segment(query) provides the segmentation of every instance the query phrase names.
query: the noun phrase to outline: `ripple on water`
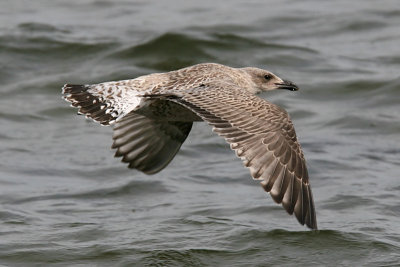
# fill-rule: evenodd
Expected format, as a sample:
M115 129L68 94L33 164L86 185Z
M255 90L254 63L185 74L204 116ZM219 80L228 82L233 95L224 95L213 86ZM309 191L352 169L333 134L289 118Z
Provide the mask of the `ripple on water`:
M123 48L109 56L110 59L116 59L126 61L147 68L166 71L173 70L195 64L202 61L212 61L213 57L207 53L203 47L206 46L218 45L216 43L198 39L186 35L175 33L166 33L164 34L146 42L146 43L135 45L127 48ZM196 58L192 57L196 54Z
M275 265L313 264L317 265L329 262L335 262L335 264L347 264L349 259L358 260L360 264L376 260L373 255L369 256L373 250L374 253L383 253L387 255L383 262L388 264L392 264L396 262L396 247L385 242L375 240L363 234L327 230L314 232L291 232L280 230L269 231L255 230L243 230L224 237L233 245L229 248L222 248L211 244L207 247L195 246L191 246L184 248L147 251L142 251L143 257L134 263L143 265L150 264L163 264L178 266L188 264L192 266L208 266L219 265L222 261L225 266L239 266L250 265L254 266ZM280 248L285 246L285 250ZM379 258L379 263L383 260ZM334 249L335 253L331 253Z
M136 181L134 180L124 184L112 187L108 186L104 188L100 188L88 190L83 190L82 192L74 193L70 193L44 194L37 196L32 197L22 198L15 199L12 203L16 204L20 204L28 202L41 201L45 200L58 199L106 199L122 197L127 195L131 198L139 197L144 195L148 196L152 194L160 194L173 192L161 183L157 181Z
M364 206L366 206L377 205L378 203L372 199L364 197L352 195L346 195L338 194L328 200L326 200L324 204L320 205L322 209L342 210L347 209L353 209L357 207Z

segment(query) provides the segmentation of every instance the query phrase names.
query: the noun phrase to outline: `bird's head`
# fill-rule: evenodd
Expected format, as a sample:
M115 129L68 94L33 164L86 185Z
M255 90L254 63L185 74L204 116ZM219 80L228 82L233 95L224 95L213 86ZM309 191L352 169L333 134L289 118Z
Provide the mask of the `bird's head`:
M251 80L256 88L258 92L264 91L268 91L278 89L284 89L292 91L296 91L300 89L291 81L281 79L281 78L269 71L257 68L250 67L242 68L243 72L244 71L249 75Z

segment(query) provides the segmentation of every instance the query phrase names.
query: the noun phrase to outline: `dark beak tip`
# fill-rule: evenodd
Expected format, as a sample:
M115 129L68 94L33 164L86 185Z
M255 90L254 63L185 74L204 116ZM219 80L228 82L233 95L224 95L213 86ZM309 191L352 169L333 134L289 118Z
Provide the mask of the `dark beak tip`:
M285 81L282 83L276 83L276 84L279 90L280 89L284 89L292 91L298 91L299 89L297 85L290 81Z

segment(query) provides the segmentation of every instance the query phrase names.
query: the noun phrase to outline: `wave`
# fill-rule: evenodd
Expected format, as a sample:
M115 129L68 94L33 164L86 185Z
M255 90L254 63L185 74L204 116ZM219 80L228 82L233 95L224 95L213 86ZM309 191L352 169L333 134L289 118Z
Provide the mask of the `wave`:
M267 51L272 54L275 51L280 51L287 50L299 52L299 51L308 53L317 54L315 50L304 47L271 43L265 43L255 39L234 34L217 34L215 33L200 37L193 35L179 33L169 32L156 37L143 43L123 48L109 55L107 59L116 59L135 64L139 66L156 70L168 71L203 62L212 62L229 63L229 57L225 56L229 53L231 57L236 54L245 53L252 54L256 51ZM237 54L234 58L238 58ZM237 65L237 62L232 65Z

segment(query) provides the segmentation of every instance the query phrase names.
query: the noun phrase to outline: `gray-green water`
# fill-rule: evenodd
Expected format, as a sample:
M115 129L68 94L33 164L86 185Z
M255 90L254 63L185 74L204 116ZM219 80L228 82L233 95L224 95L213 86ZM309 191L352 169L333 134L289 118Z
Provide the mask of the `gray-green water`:
M87 265L110 266L268 266L272 265L293 266L398 266L400 261L400 8L398 1L200 1L38 1L10 1L0 1L0 264L11 266ZM210 127L203 123L196 124L180 152L168 168L156 175L150 176L128 169L115 158L110 148L112 130L86 120L60 98L63 83L88 83L131 78L145 74L175 69L200 62L216 62L233 66L256 66L268 69L297 83L302 90L295 92L273 92L262 96L286 108L291 115L308 162L320 231L312 232L301 226L266 194L220 137L212 133Z

